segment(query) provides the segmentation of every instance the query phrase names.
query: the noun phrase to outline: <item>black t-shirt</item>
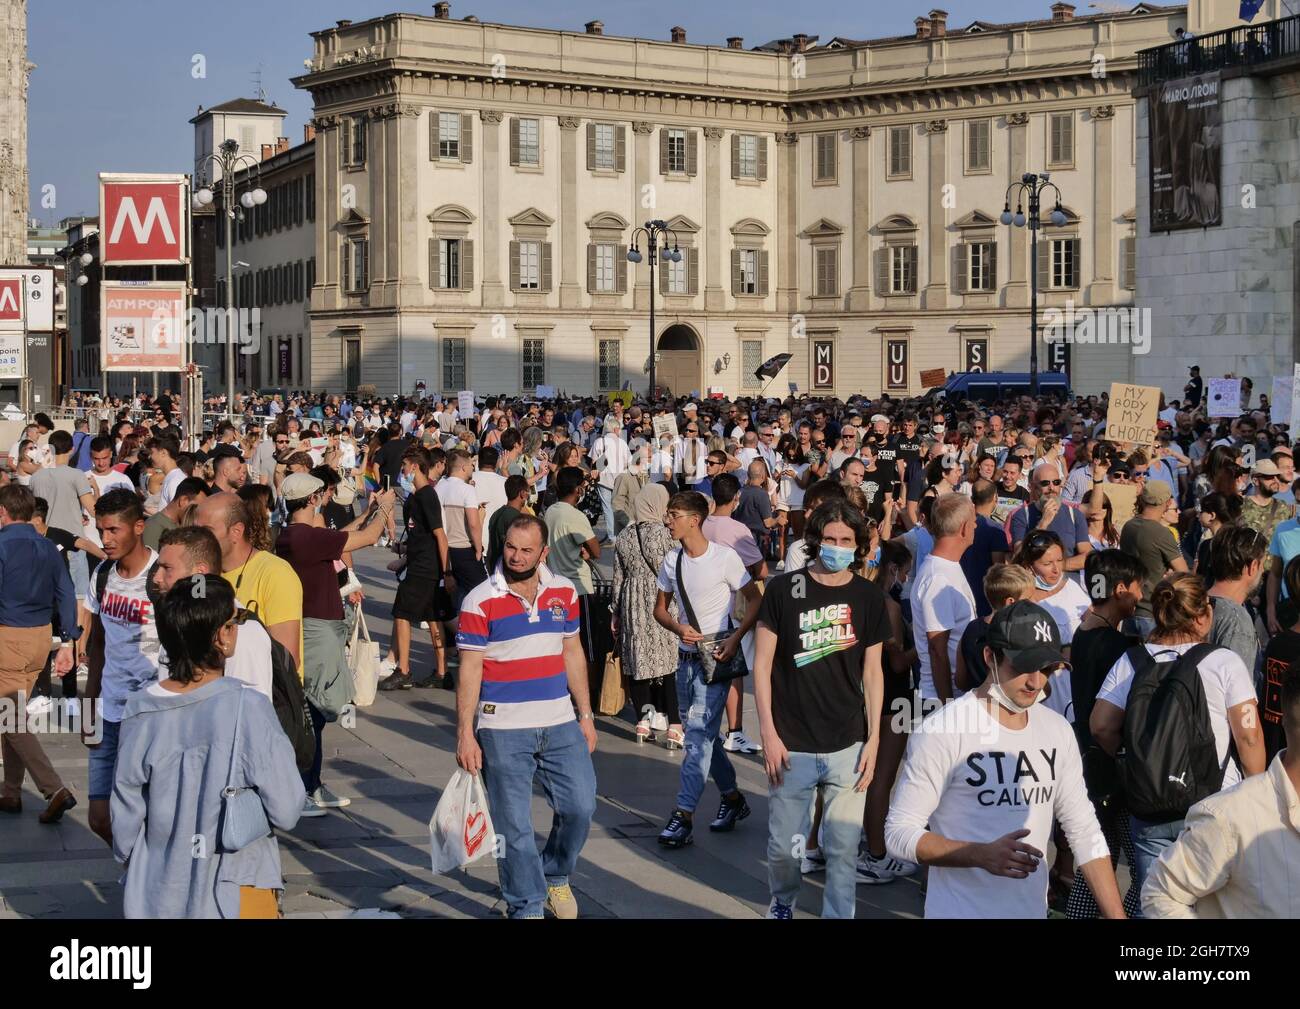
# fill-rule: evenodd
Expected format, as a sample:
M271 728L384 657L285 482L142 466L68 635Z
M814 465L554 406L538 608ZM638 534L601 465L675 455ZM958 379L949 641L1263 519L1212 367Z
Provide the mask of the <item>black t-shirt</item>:
M1282 686L1291 663L1300 658L1300 634L1290 629L1285 629L1270 639L1264 654L1264 676L1261 686L1260 709L1267 759L1270 763L1274 756L1286 746L1282 723Z
M910 438L900 434L893 441L897 459L901 459L906 463L910 464L920 459L923 444L919 437L914 435Z
M1071 680L1075 730L1081 753L1087 752L1093 742L1088 723L1101 687L1111 669L1124 653L1137 642L1133 639L1109 626L1076 631L1070 644Z
M790 752L832 753L866 740L866 726L862 680L865 650L891 637L884 595L875 585L856 575L845 586L823 586L804 570L774 577L767 585L758 620L778 636L772 672L772 713L776 732Z
M885 472L890 474L894 473L897 456L896 440L873 434L869 439L870 443L875 447L878 467Z
M77 537L69 531L51 526L47 526L45 537L55 544L67 568L69 561L69 554L77 552L76 541Z
M886 496L891 490L893 482L876 466L866 471L860 488L867 500L867 517L871 518L878 522L884 521L884 501Z
M379 468L381 482L385 476L389 479L388 486L395 486L399 483L402 455L413 441L407 437L391 439L378 449L372 462Z
M418 569L422 572L437 572L440 567L440 558L434 531L443 528L441 505L434 488L430 483L407 497L404 506L404 513L407 531L406 550L408 569Z
M959 649L964 658L969 680L968 689L973 689L982 684L986 677L988 670L983 654L983 648L987 642L989 626L982 617L969 621L959 642Z
M336 501L332 500L321 509L326 528L333 530L343 530L357 518L351 507L343 505Z

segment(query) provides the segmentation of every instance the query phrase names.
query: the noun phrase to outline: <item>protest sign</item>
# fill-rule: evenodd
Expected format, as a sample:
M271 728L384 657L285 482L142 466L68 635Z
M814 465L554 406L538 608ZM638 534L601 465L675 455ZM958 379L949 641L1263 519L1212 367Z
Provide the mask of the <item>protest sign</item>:
M1156 442L1157 420L1160 391L1158 387L1132 385L1124 383L1112 383L1110 388L1106 427L1104 436L1106 440L1143 445L1152 445Z

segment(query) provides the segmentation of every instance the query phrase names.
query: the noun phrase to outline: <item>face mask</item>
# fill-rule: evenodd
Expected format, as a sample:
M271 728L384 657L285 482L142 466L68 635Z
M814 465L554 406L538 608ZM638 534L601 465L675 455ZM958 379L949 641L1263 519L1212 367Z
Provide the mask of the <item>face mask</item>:
M399 485L405 493L410 494L415 493L415 487L413 479L411 476L404 474L399 477Z
M516 583L526 581L532 578L537 570L537 566L522 572L516 571L503 564L502 569L504 575L507 582Z
M1013 713L1023 713L1029 711L1038 701L1038 695L1029 706L1022 705L1010 697L1001 686L997 666L990 666L990 674L989 681L990 685L989 696L997 703Z
M839 572L848 568L853 562L856 552L853 548L835 546L823 544L820 549L819 557L823 565L831 572Z
M1061 583L1060 579L1055 583L1049 583L1036 574L1034 580L1037 588L1044 591L1054 591Z
M875 568L879 566L881 551L879 546L874 549L867 562L869 568Z

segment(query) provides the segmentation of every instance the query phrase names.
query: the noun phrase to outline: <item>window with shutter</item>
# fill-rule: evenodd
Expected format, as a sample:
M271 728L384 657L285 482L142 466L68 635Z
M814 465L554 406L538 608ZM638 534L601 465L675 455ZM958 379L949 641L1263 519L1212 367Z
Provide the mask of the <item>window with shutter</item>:
M686 133L686 166L685 171L690 176L696 176L698 169L698 135L696 131L691 130Z
M762 296L767 296L769 292L769 262L768 253L765 249L757 252L758 258L758 294Z
M452 290L460 289L462 285L461 272L461 241L457 239L439 239L438 244L438 286L443 289Z
M817 296L835 296L838 292L838 248L834 246L816 247L814 251L815 263L815 284L814 289Z
M1121 286L1128 290L1136 290L1136 239L1134 235L1121 239Z
M541 258L540 243L535 241L518 242L518 279L515 285L518 290L541 290Z
M681 249L682 257L680 262L669 261L660 265L661 276L665 278L661 283L661 293L677 295L689 295L689 289L687 280L688 264L692 249Z
M733 152L735 156L734 173L733 177L747 179L758 179L758 163L759 137L752 135L734 135L733 140Z
M367 146L366 142L367 138L366 117L358 116L353 119L352 143L352 167L365 167Z
M758 250L750 249L741 249L739 253L738 274L739 286L738 293L746 295L754 295L759 293L758 280L759 266L758 261L759 257Z
M968 173L983 173L991 171L991 121L987 119L976 119L968 122L966 135L967 147L966 169Z
M1050 167L1072 166L1075 160L1074 147L1074 112L1064 113L1054 113L1049 116L1049 146L1048 159Z
M594 290L600 293L615 293L617 286L615 263L615 253L617 247L612 244L601 243L594 246Z
M887 177L892 178L909 178L912 173L912 135L910 126L899 126L889 128L887 149L888 165Z
M472 290L474 286L474 244L472 240L463 239L459 242L461 247L460 278L460 285L462 290Z
M625 245L618 245L615 252L616 260L616 276L617 293L622 294L626 293L627 289L627 269L628 265L627 256L628 247Z
M617 128L611 124L593 124L589 128L591 146L589 159L592 170L615 170L617 166Z
M814 169L814 182L835 182L837 169L836 161L837 149L837 133L822 133L815 136L814 151L815 162Z
M472 163L473 116L467 113L461 114L459 155L462 163Z
M686 161L686 149L687 143L685 130L667 130L667 163L666 172L673 173L685 173L687 168Z
M529 118L516 120L518 124L517 145L517 160L513 163L525 166L540 166L540 120Z

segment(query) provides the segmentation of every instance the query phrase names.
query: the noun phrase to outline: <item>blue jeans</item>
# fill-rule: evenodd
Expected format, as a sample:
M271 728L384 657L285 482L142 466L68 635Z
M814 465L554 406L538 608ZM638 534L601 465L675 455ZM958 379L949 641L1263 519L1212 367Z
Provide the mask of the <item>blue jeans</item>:
M832 753L789 752L790 767L784 770L782 784L769 788L769 835L767 855L770 894L781 903L794 908L801 884L801 857L795 853L812 846L810 832L814 797L818 786L823 786L823 812L820 848L826 859L826 876L821 917L853 919L856 899L856 862L864 815L866 792L853 791L858 777L856 769L864 744L857 744Z
M695 653L679 652L679 667L676 674L679 708L684 730L684 758L680 775L680 787L676 802L678 810L693 814L702 794L707 776L710 771L720 792L726 794L736 790L736 773L722 744L719 732L731 681L709 685L703 681L703 670Z
M1168 823L1151 824L1131 816L1132 841L1136 857L1134 872L1136 880L1135 884L1139 897L1146 878L1151 868L1165 850L1175 842L1182 830L1185 820L1179 820Z
M616 535L614 526L613 493L613 488L599 485L598 490L601 501L606 536L612 541Z
M505 853L497 862L501 892L510 918L542 918L548 886L565 886L586 840L595 809L596 781L590 753L576 720L556 726L534 729L481 729L477 734L483 757L482 773L494 830L504 842ZM544 849L539 856L530 813L534 778L540 779L543 792L554 813L551 831Z
M100 717L99 721L102 726L102 740L98 745L88 749L88 799L93 800L110 800L113 792L119 733L121 723Z

